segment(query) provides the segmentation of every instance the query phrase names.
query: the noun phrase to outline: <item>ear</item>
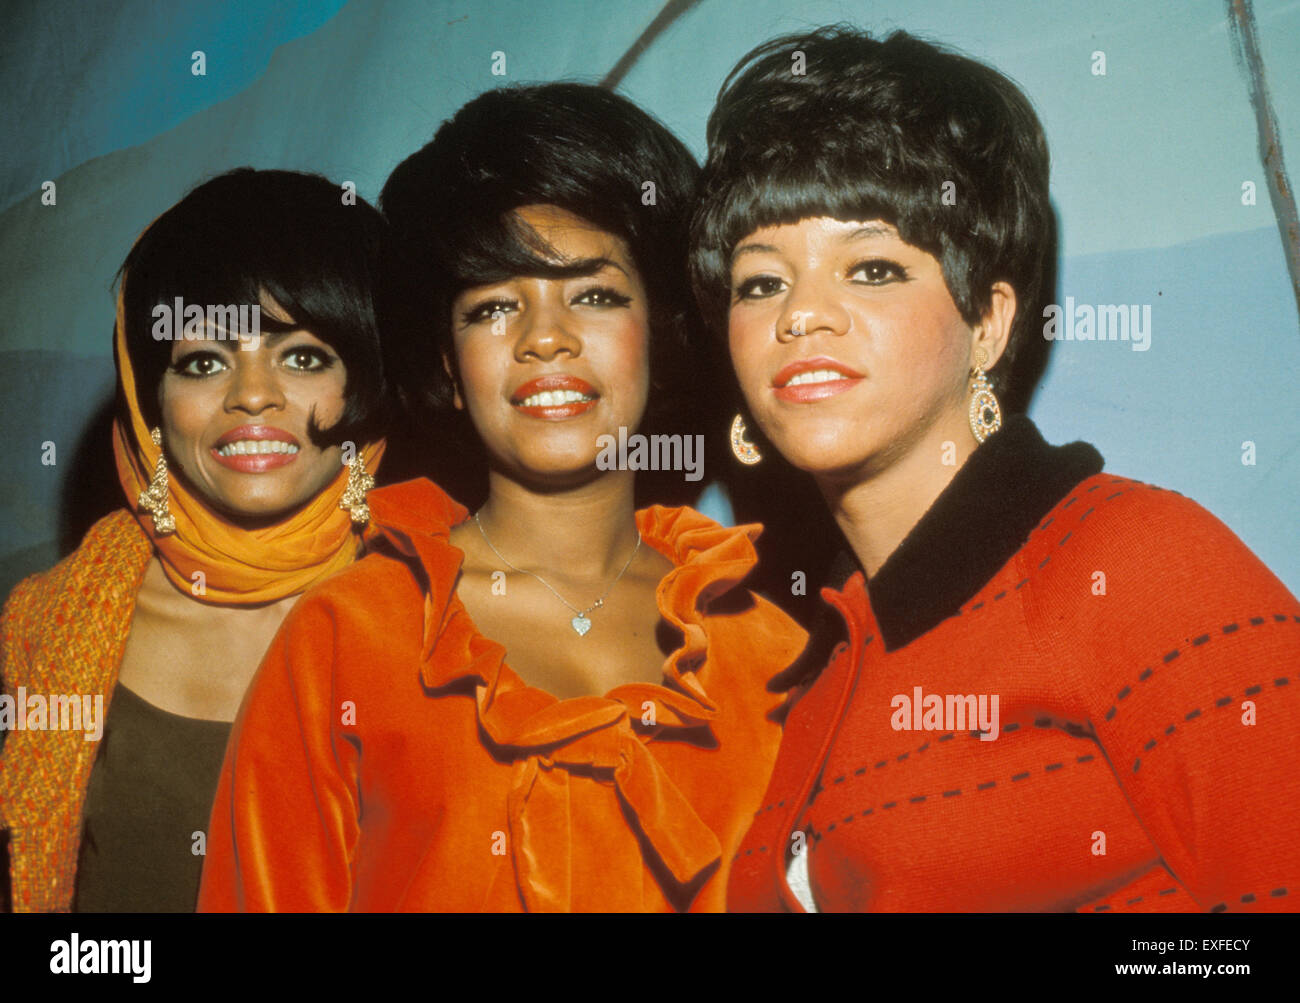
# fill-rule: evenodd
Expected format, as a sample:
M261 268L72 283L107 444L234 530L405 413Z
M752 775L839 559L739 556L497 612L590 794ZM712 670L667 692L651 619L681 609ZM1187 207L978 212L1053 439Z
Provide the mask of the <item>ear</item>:
M978 358L981 347L988 357L983 369L991 370L1000 359L1008 344L1018 305L1014 288L1006 281L999 281L992 286L990 304L977 326L972 329L972 358Z
M460 383L450 358L447 353L441 353L441 359L442 365L446 373L452 384L454 393L453 402L456 410L464 410L464 402L460 390Z

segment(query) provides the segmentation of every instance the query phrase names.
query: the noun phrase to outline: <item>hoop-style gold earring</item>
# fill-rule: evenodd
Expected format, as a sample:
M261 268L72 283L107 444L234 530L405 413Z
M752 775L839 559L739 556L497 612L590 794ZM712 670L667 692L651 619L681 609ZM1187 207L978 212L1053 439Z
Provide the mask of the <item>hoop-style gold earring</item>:
M972 376L972 395L969 412L969 421L972 434L978 443L983 443L990 435L999 430L1002 424L1002 417L999 404L983 367L988 358L985 351L982 347L978 352L976 364Z
M137 500L139 505L151 514L156 532L160 535L166 535L174 532L176 527L174 518L170 513L168 505L168 472L164 455L160 451L153 476L148 488L139 495ZM151 432L151 440L162 449L162 436L160 427L155 427Z
M733 453L741 463L750 466L760 463L763 457L754 444L745 439L746 427L743 417L738 413L734 418L731 428L730 437L730 442Z
M353 524L364 525L370 521L370 511L366 502L367 492L375 486L374 476L366 471L362 456L358 452L349 464L349 473L348 482L338 507L349 510Z

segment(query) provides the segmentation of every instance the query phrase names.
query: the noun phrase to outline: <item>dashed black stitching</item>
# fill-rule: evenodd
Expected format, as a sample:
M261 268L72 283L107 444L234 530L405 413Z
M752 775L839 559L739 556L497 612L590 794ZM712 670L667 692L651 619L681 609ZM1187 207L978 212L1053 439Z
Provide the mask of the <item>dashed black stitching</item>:
M1108 911L1112 908L1108 905L1100 905L1095 908L1095 912L1101 912Z
M977 785L977 791L989 789L996 787L996 781L990 781Z
M1058 543L1058 547L1064 545L1072 535L1072 531L1068 531L1065 535Z
M1133 770L1134 773L1138 772L1141 762L1140 758L1134 761Z
M1045 766L1045 771L1049 772L1061 769L1064 764L1057 762L1059 763L1049 764Z
M881 806L884 809L889 809L896 806L898 802L888 802Z
M1274 618L1275 622L1281 623L1285 623L1288 618L1285 614L1274 614Z
M948 733L943 735L939 736L938 741L947 741L953 739L956 735L953 733Z
M910 803L922 803L926 801L927 797L923 795L921 796L915 796L910 799Z
M1194 638L1191 642L1193 646L1200 646L1208 642L1210 638L1208 634L1204 634Z
M1235 632L1239 629L1239 625L1235 623L1222 626L1222 632L1225 634L1229 634Z
M1025 779L1029 777L1031 773L1023 772L1012 776L1011 779L1013 782Z
M981 608L985 605L984 601L980 601L971 607L971 613Z
M1054 515L1040 525L1039 530L1040 531L1044 530L1049 527L1054 520Z
M1185 721L1190 721L1200 716L1202 711L1198 708L1192 711L1187 713L1184 717Z
M887 765L887 761L883 760L875 763L875 768L878 769L883 767Z
M947 798L957 796L963 792L959 789L944 791L942 797Z
M1158 895L1163 896L1176 893L1178 890L1177 885L1160 891Z
M1143 901L1143 897L1139 895L1139 897L1126 901L1126 905L1134 905L1139 903Z
M1095 758L1095 754L1085 754L1087 755L1080 756L1076 758L1076 762L1080 764L1085 763L1091 761Z
M1038 718L1034 720L1034 726L1040 728L1049 728L1052 724L1052 719L1048 716L1043 718Z
M904 761L909 757L910 753L909 752L905 752L896 757L897 761Z
M1156 739L1151 739L1144 747L1144 751L1149 751L1155 747L1156 747L1157 743Z
M1112 500L1117 497L1121 496L1124 492L1120 491L1111 494L1104 499L1106 501Z
M995 594L994 600L997 601L1002 599L1007 595L1007 591L1004 590L996 595Z
M1020 726L1019 722L1012 722L1002 729L1005 732L1012 732L1018 729Z
M1038 566L1040 570L1045 567L1050 561L1050 554L1042 560Z
M1015 585L1015 590L1019 590L1023 586L1028 583L1029 580L1027 576Z
M1110 721L1115 715L1117 710L1116 706L1112 705L1108 710L1104 716L1106 721Z
M866 773L867 767L865 766L854 771L854 776L860 776Z
M1216 701L1216 707L1222 707L1232 702L1233 697L1229 696L1225 696Z
M1284 887L1280 887L1271 891L1270 894L1271 897L1285 897L1288 893L1288 889Z
M1153 674L1153 670L1151 667L1147 667L1139 676L1139 681L1144 681L1148 678Z
M1176 729L1176 725L1172 724L1166 728L1165 733L1166 735L1170 735L1174 733Z
M1174 649L1169 652L1163 657L1163 661L1167 664L1179 657L1180 653L1180 649Z
M1273 680L1275 687L1285 686L1289 684L1289 679L1285 677Z
M1260 617L1252 617L1249 621L1251 625L1255 625L1256 626L1261 625L1266 622L1264 618Z
M1117 700L1122 700L1131 694L1131 689L1128 685L1122 688L1117 695Z
M1248 893L1240 897L1243 904L1247 904L1252 903L1256 900L1256 896L1252 893Z
M1080 524L1094 511L1095 511L1095 507L1089 507L1083 514L1080 518Z
M1245 695L1254 695L1260 693L1262 690L1262 686L1257 685L1249 687L1245 690Z
M1073 496L1064 504L1063 509L1067 509L1077 500L1077 496Z

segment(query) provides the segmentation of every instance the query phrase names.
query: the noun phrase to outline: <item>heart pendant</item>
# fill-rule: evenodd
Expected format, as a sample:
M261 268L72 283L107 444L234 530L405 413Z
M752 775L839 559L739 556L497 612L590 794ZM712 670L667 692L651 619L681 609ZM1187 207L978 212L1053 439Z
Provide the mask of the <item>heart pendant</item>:
M576 633L580 636L584 636L591 629L591 623L590 619L580 614L572 618L571 624Z

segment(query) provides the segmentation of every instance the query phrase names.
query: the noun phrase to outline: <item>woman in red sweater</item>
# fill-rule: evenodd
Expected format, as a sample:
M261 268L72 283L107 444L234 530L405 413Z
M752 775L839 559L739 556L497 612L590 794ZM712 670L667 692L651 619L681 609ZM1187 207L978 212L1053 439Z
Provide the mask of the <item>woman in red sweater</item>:
M1024 415L1003 416L996 395L1008 396L1046 342L1039 336L1055 253L1046 140L1027 98L996 70L898 33L880 42L852 29L826 29L771 41L745 57L726 83L709 123L709 157L692 235L696 292L727 340L743 401L732 443L745 463L776 453L813 477L851 551L836 588L822 591L848 629L824 670L790 677L796 695L765 801L732 866L728 907L740 910L1081 911L1294 910L1300 894L1300 677L1300 603L1213 515L1178 494L1105 472L1090 445L1048 446Z

